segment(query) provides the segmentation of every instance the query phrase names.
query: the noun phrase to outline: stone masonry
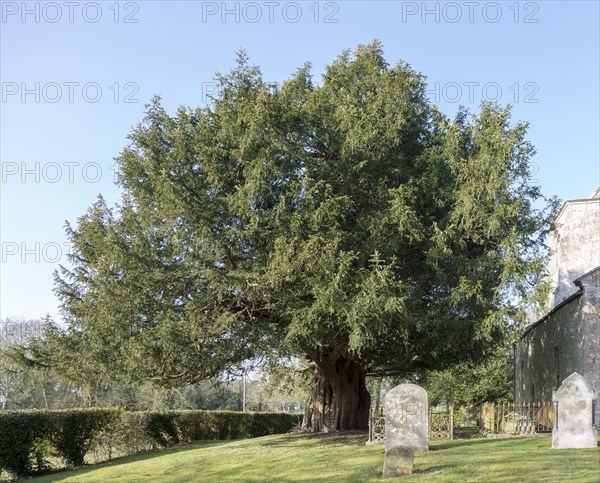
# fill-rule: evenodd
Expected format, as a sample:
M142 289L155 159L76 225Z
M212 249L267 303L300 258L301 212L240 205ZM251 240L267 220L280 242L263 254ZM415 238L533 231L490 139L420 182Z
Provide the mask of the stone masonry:
M572 281L600 265L600 186L590 198L567 201L561 209L555 221L557 225L557 232L550 239L550 254L547 269L554 289L549 298L547 310L557 305L577 290Z
M600 186L590 199L567 201L557 217L558 233L551 243L551 254L548 265L548 272L555 288L549 299L545 314L527 327L515 348L514 361L514 396L516 402L551 401L552 393L558 389L563 379L575 371L589 380L596 395L600 395ZM595 423L600 425L600 404L595 405Z

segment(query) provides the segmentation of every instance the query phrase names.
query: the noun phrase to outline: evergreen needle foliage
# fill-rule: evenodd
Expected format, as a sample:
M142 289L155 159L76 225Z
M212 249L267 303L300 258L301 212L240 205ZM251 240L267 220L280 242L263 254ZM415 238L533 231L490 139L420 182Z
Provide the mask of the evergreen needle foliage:
M55 280L67 328L48 333L46 355L78 376L98 374L181 384L209 378L252 358L285 354L309 358L317 366L320 379L315 381L313 400L330 401L312 424L313 430L365 426L369 400L364 384L364 374L413 374L481 358L510 325L523 318L523 307L541 295L534 289L544 263L542 249L557 201L544 199L531 179L532 146L525 139L527 124L510 125L510 109L485 103L477 115L461 110L452 122L425 98L425 78L403 62L388 66L379 42L348 50L327 67L319 85L313 81L308 64L279 86L264 83L260 71L241 52L231 73L218 76L220 92L207 107L182 108L170 116L154 97L143 120L129 136L130 142L118 158L123 200L111 209L100 197L67 232L73 247L70 268L62 267Z

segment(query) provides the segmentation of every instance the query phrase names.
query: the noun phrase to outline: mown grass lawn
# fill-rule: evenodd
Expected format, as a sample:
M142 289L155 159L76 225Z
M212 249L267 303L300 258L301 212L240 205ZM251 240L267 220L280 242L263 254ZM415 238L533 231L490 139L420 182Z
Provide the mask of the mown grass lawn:
M28 480L36 483L49 482L196 482L270 481L274 482L319 481L373 482L381 480L384 451L381 445L365 446L366 434L349 433L338 435L285 434L245 440L200 442L166 450L123 458L111 462L53 474ZM600 482L600 448L564 450L552 450L550 437L514 437L505 439L474 439L432 443L429 451L416 454L413 476L400 478L404 481L474 482L478 481L495 482L508 481L531 482ZM400 479L385 479L392 482Z

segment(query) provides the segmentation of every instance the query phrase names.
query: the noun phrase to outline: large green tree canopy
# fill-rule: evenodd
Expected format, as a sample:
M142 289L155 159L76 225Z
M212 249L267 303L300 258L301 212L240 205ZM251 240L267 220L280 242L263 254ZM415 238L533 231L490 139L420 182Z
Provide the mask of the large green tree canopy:
M447 119L425 97L425 78L406 64L387 65L379 42L346 51L326 68L320 83L314 83L307 65L281 85L267 84L242 52L229 75L219 75L220 92L205 108L180 108L173 117L165 112L158 98L153 99L141 124L130 135L130 142L118 158L123 201L112 209L100 198L68 231L73 246L72 265L56 275L56 289L68 328L55 334L71 351L71 363L81 359L112 374L161 381L198 381L259 355L287 353L310 358L318 368L305 425L314 430L365 426L369 399L363 384L365 373L406 374L435 369L480 357L502 333L508 321L518 320L523 307L514 303L531 299L544 262L540 251L556 203L536 208L541 192L530 180L532 147L525 139L526 124L509 125L510 109L486 104L476 116L461 109L453 122Z

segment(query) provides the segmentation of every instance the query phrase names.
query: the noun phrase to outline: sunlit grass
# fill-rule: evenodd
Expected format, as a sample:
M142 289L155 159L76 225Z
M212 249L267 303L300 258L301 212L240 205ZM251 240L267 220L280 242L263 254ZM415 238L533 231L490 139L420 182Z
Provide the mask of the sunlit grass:
M317 435L291 434L224 442L200 442L171 449L124 458L108 463L53 474L30 480L37 483L54 481L75 482L188 482L267 481L280 482L303 481L344 481L353 482L380 481L382 472L384 452L381 445L365 446L366 434L349 433L340 435ZM600 448L590 449L552 450L550 437L515 437L506 439L474 439L432 443L430 451L417 453L412 477L403 477L401 481L484 482L518 481L527 482L600 482Z

